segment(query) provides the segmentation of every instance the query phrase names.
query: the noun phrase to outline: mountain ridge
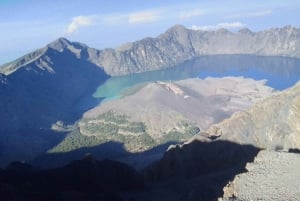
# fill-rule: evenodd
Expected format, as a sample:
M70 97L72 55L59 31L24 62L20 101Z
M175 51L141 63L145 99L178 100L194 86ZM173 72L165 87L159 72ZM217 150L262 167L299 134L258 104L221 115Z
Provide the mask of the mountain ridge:
M64 38L59 38L46 46L28 54L12 62L2 65L2 73L8 74L21 67L32 63L42 55L46 53L44 49L52 48L61 53L66 49L72 52L78 58L92 63L101 68L108 74L112 76L116 76L162 69L170 67L195 57L203 55L228 54L252 54L266 56L286 56L300 58L300 29L291 26L287 26L280 28L273 28L257 32L253 32L246 28L244 28L235 33L229 31L225 29L221 29L209 31L189 29L181 25L175 25L156 37L152 38L148 37L137 41L128 43L115 49L109 48L99 50L77 42L71 42Z

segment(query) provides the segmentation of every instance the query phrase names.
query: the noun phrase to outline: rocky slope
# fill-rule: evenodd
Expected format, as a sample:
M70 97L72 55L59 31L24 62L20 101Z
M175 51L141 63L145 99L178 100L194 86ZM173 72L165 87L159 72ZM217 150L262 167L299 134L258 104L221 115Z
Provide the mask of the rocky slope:
M299 175L297 171L297 167L299 162L299 154L270 151L261 151L255 162L246 166L249 172L238 176L233 180L238 171L233 171L240 167L239 172L244 172L245 163L239 164L235 162L245 160L252 161L258 152L259 148L266 148L272 150L284 149L293 152L299 152L299 112L300 82L294 86L288 89L273 95L257 103L245 111L235 113L232 117L212 126L210 129L195 136L182 145L171 146L161 159L154 163L145 170L146 177L150 180L159 181L170 181L173 186L177 182L185 183L179 189L185 189L184 186L189 186L185 198L187 200L216 200L216 197L207 197L212 195L221 194L216 189L224 187L229 181L234 181L228 187L224 189L224 200L297 200L299 196L298 184L294 185L294 180L298 179ZM209 195L194 192L201 192L200 186L204 186L207 188L212 185L216 188L210 187L204 191L209 192ZM233 172L229 173L225 171L229 166ZM197 179L201 174L210 175ZM187 198L192 194L195 198ZM176 195L175 199L181 200ZM194 178L187 181L186 178Z
M300 82L294 86L257 103L247 111L234 114L231 118L227 119L220 123L213 126L209 129L206 132L212 135L220 136L219 139L228 140L244 144L252 144L258 147L273 150L287 150L291 148L300 148L300 93Z
M225 201L232 200L237 201L241 200L243 201L260 200L264 201L283 200L298 201L300 196L300 191L299 187L300 183L300 173L298 168L300 164L300 155L295 153L265 151L261 151L257 156L253 163L248 163L246 167L247 172L236 176L233 181L228 184L224 189L224 194L223 199L218 199Z
M25 65L32 64L44 68L48 68L49 62L53 62L46 51L49 47L55 49L59 52L64 54L66 49L73 54L75 58L89 62L104 69L107 74L112 75L122 75L156 70L173 66L195 57L203 55L230 54L249 54L275 56L279 56L300 57L300 29L289 26L281 28L274 28L258 32L252 32L247 29L243 29L236 33L230 32L224 29L213 31L204 31L188 29L180 25L172 27L162 34L155 38L146 38L126 45L116 49L109 49L99 50L92 48L80 43L72 43L63 38L58 39L59 43L52 43L45 47L29 54L11 63L2 66L2 72L8 74ZM46 55L48 55L47 61L40 58Z

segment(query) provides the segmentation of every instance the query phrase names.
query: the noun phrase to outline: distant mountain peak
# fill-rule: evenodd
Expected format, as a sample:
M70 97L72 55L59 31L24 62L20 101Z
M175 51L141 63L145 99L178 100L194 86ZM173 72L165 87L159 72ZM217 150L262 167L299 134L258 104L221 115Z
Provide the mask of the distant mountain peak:
M282 28L282 29L290 33L294 32L299 31L299 29L293 26L289 25L286 26Z
M181 25L175 25L173 26L166 31L167 33L170 32L177 32L186 31L187 29L185 26Z
M217 29L216 32L223 34L229 33L233 33L232 32L225 28L219 28L221 29Z
M237 32L244 34L251 34L252 36L253 32L249 29L247 28L243 28L241 29Z
M71 42L67 39L63 37L59 37L61 38L58 38L51 43L51 44L54 43L68 44L71 44Z
M284 29L295 29L297 28L291 25L287 25L282 28Z
M64 48L68 47L69 46L73 44L70 41L63 37L61 37L59 38L47 45L47 47L50 47L59 51L62 52Z

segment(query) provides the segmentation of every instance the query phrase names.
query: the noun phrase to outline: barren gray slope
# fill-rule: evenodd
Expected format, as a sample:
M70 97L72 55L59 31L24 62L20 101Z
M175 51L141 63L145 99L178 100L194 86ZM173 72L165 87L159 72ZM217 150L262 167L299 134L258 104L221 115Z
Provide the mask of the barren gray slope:
M300 148L300 84L299 82L294 86L257 103L247 111L234 114L231 118L227 119L220 123L211 127L207 132L212 135L220 135L219 139L228 140L244 144L252 144L258 147L265 148L273 150L278 149Z
M234 196L236 200L249 201L259 201L270 201L279 200L298 201L300 198L300 173L299 169L300 163L300 154L280 152L265 151L261 151L257 156L253 163L247 163L246 169L249 171L247 172L236 176L234 180L227 185L224 189L224 194L223 201L228 200L229 198Z

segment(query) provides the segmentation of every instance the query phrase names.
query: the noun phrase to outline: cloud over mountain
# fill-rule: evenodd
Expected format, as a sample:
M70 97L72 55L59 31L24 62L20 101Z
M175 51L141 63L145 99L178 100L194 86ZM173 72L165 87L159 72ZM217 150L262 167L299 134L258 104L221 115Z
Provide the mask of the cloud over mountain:
M92 25L94 20L94 16L81 16L83 15L72 18L72 22L69 25L66 32L69 34L71 34L78 30L79 28L84 26L88 26Z
M129 13L128 22L130 24L146 23L158 21L161 18L160 13L161 12L157 11L153 10L155 11L146 11L138 12L130 14Z
M181 19L188 19L194 17L200 16L204 14L204 11L200 9L192 9L194 10L184 11L180 12L179 17Z
M239 22L222 22L224 23L220 23L213 25L209 25L201 26L193 25L191 28L194 30L215 30L223 28L228 29L237 29L241 28L246 27L246 24Z

